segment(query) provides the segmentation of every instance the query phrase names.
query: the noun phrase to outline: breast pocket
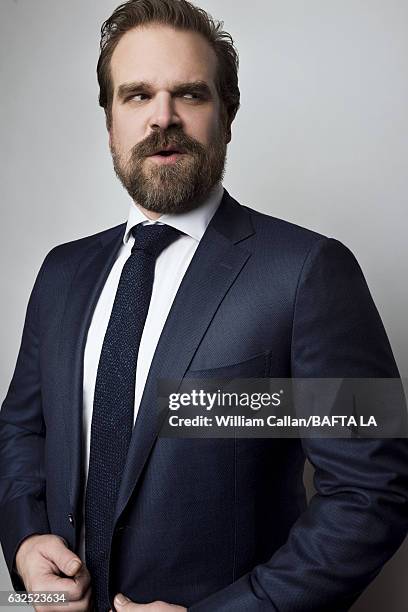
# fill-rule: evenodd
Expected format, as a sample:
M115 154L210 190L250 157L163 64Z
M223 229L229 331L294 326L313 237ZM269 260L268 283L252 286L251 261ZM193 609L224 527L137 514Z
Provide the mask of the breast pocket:
M184 378L195 378L199 379L210 378L226 378L230 379L235 378L262 378L268 376L270 361L270 352L263 352L241 362L225 365L214 368L202 370L193 369L189 369L186 373Z

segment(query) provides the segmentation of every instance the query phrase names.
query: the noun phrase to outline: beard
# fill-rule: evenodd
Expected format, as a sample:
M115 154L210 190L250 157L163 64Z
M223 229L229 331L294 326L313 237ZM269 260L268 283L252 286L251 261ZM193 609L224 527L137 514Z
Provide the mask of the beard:
M145 139L133 147L128 160L124 161L113 143L111 147L112 158L115 172L124 187L134 201L147 210L160 214L186 212L200 206L208 196L215 185L224 178L227 146L224 130L220 127L213 141L207 146L188 136L179 128L172 127L166 130L158 130L153 132ZM184 152L173 164L159 164L147 158L168 146Z

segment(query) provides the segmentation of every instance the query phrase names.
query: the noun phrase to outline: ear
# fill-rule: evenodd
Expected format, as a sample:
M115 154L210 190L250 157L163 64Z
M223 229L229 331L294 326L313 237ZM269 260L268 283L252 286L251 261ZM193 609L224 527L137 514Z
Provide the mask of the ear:
M109 139L109 146L111 149L112 141L112 122L110 116L105 108L105 125L108 133Z
M224 122L224 128L226 144L230 143L232 138L231 130L231 126L232 122L228 119L230 118L225 117Z
M231 130L232 119L229 117L226 109L224 105L223 105L221 113L221 121L223 125L225 131L226 143L227 144L231 141L232 137Z
M112 122L108 120L110 119L107 116L106 119L106 130L107 128L109 147L112 152L113 142L113 135Z

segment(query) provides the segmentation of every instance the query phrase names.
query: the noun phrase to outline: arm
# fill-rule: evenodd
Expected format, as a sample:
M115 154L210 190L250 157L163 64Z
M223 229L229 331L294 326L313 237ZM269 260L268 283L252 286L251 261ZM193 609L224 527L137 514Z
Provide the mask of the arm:
M316 493L309 506L292 528L287 541L267 563L258 566L231 585L189 608L193 612L238 612L272 610L279 612L335 612L347 610L378 573L384 564L398 548L407 533L408 519L408 441L404 439L314 439L302 440L305 453L315 468ZM314 245L305 261L299 281L294 314L292 346L292 374L293 378L392 377L399 376L387 337L357 261L347 248L335 240L323 239Z
M44 448L45 428L42 413L41 390L39 358L39 298L42 279L47 259L46 259L37 277L28 305L20 349L14 374L0 414L0 540L13 585L16 590L24 590L24 585L14 568L15 556L20 543L32 534L45 534L50 532L45 501Z

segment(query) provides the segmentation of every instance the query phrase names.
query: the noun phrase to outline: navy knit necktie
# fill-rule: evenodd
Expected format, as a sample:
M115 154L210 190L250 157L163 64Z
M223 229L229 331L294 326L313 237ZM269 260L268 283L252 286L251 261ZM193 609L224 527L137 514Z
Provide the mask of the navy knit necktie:
M112 533L114 512L133 427L136 364L140 342L149 306L153 285L155 262L160 253L180 235L179 231L167 225L139 225L132 229L135 241L131 254L123 267L102 348L96 378L92 418L89 468L85 504L85 535L86 563L91 575L94 600L97 612L106 612L110 607L108 593L109 550Z

